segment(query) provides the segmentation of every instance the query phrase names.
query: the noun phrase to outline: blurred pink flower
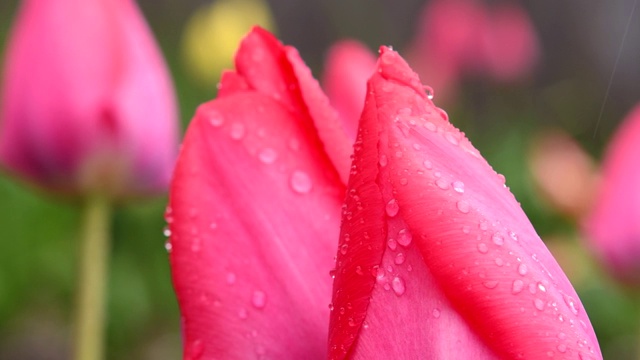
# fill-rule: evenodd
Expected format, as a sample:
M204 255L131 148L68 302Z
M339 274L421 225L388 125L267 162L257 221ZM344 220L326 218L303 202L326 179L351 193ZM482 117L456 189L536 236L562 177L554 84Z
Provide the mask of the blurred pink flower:
M592 212L585 220L584 229L595 251L614 274L625 280L636 282L640 282L640 105L637 105L626 118L613 137L610 143L604 158L602 168L602 179Z
M366 82L371 77L376 65L376 56L364 45L355 40L344 40L336 43L330 48L326 60L322 85L333 106L339 113L352 140L355 140L358 123L363 107L366 93Z
M177 116L176 101L168 71L151 33L135 3L129 0L44 1L24 0L10 38L5 66L1 114L0 161L10 170L50 190L71 193L103 192L115 196L141 195L166 190L177 149Z
M449 101L456 95L459 82L463 76L471 74L482 75L499 82L513 82L525 77L532 69L539 57L539 47L537 37L531 21L524 10L515 4L505 5L497 5L493 8L488 7L480 0L435 0L427 3L423 10L415 37L407 52L409 61L424 80L431 85L437 94L439 101Z

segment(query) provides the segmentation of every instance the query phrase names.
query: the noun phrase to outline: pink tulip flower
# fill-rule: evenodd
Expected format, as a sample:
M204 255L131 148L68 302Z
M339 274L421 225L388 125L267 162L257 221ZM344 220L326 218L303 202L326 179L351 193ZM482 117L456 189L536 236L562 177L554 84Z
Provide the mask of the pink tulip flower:
M330 359L566 359L601 359L601 355L593 329L571 284L536 233L516 200L505 186L503 176L497 175L461 132L451 125L445 112L433 105L416 75L395 51L383 47L376 72L369 82L364 111L360 122L337 255L330 330Z
M602 168L602 178L593 209L586 219L584 226L587 235L595 251L614 274L624 280L636 283L640 282L640 189L640 149L640 105L637 105L629 114L613 137L604 158Z
M515 4L505 5L498 5L494 8L487 7L483 2L476 0L435 0L427 3L423 10L416 35L408 50L408 58L422 78L428 81L438 95L440 101L449 101L455 97L462 77L474 74L482 76L497 82L514 82L526 77L531 72L539 57L539 46L534 27L525 11Z
M202 105L198 110L187 132L172 182L167 219L171 233L169 245L174 284L183 317L184 359L326 359L331 283L329 271L333 266L351 150L351 144L335 111L295 49L283 46L265 30L256 28L243 40L235 60L236 70L223 75L218 99Z
M355 140L358 122L363 108L366 91L366 83L375 69L376 59L372 52L364 45L355 40L344 40L334 44L329 50L326 60L322 84L332 105L339 113L352 140Z
M187 133L172 182L167 218L171 235L168 245L174 285L183 317L184 359L484 359L601 358L594 332L573 288L543 244L505 184L467 140L430 101L416 75L396 53L384 48L369 86L355 146L354 162L350 164L349 138L339 118L294 49L282 45L266 31L256 28L242 43L236 57L236 71L224 73L218 98L200 107ZM332 303L329 272L335 264Z
M74 1L69 0L49 1L24 0L19 12L7 50L0 117L0 160L7 169L50 190L74 194L93 192L107 193L114 196L140 195L166 190L177 151L177 116L176 103L168 71L151 33L135 3L129 0L118 1L100 0Z

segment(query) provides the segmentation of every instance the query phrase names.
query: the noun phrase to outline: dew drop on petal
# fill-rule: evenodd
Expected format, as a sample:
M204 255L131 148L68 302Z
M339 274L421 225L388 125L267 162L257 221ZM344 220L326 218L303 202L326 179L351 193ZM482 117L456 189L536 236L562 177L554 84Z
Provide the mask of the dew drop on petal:
M386 205L386 213L389 217L393 217L397 215L399 211L399 207L398 203L396 199L391 199Z
M277 158L278 154L277 153L274 149L270 148L264 148L259 152L258 157L261 162L265 164L271 164L275 162Z
M504 239L502 235L498 233L495 233L492 237L492 239L493 243L499 246L502 246L504 243Z
M381 167L383 167L387 166L388 162L387 156L383 154L380 155L379 163Z
M437 319L438 318L440 317L441 313L441 311L439 309L435 308L432 312L432 316Z
M426 94L428 99L431 100L433 99L435 94L433 88L425 85L423 88Z
M488 289L493 289L497 287L499 283L500 282L493 280L489 280L491 281L487 281L483 282L483 285Z
M435 182L436 186L441 189L444 190L448 189L449 187L449 183L445 180L442 178L438 178Z
M397 243L395 239L391 238L390 237L387 242L389 249L394 250L396 250L397 246Z
M254 291L252 298L252 304L255 308L260 309L264 308L266 304L266 294L262 291L256 290L258 291Z
M348 244L342 244L340 248L340 252L342 255L346 255L348 248Z
M396 265L400 265L405 262L405 257L403 253L398 253L395 258L394 261L394 262Z
M218 111L213 109L211 109L207 111L207 115L209 118L209 122L212 126L217 127L221 126L224 122L224 118L222 114Z
M424 167L429 170L431 170L433 166L431 161L427 160L426 159L423 163Z
M172 251L172 244L170 240L167 240L164 245L166 251L170 254Z
M312 182L310 176L306 172L297 170L293 172L290 179L290 183L291 187L295 192L300 193L307 193L311 191L312 187Z
M523 290L524 286L524 282L521 280L514 280L512 286L512 292L513 294L517 294L521 292Z
M171 235L171 231L169 227L167 226L165 226L163 230L163 235L166 237L170 237Z
M241 319L246 319L248 316L247 310L245 308L241 308L238 312L238 317Z
M518 267L518 273L523 276L527 274L528 273L528 269L526 265L524 264L520 264Z
M534 305L536 309L541 311L544 310L545 304L543 300L536 298L534 301Z
M488 252L488 246L486 244L482 243L479 243L477 247L479 252L485 254Z
M561 353L565 353L567 350L567 346L564 344L560 344L557 346L557 350Z
M400 296L404 294L406 290L405 283L403 279L399 277L394 277L391 285L393 290L396 295Z
M461 181L454 181L452 184L453 189L457 192L460 193L464 193L464 183Z
M412 238L412 234L407 230L409 229L403 229L398 232L398 236L397 243L405 247L409 246L411 244Z
M436 125L433 123L429 121L426 121L424 125L424 127L430 131L435 132L437 129Z
M236 280L236 275L232 272L230 272L226 274L226 280L227 284L231 285L235 284Z
M575 299L568 295L564 294L563 293L563 298L566 304L570 309L574 315L577 315L579 312L580 308L578 304L576 303Z
M230 137L234 140L241 140L245 135L246 130L244 125L241 123L233 123L230 128Z
M470 206L468 202L464 200L461 200L457 202L457 207L460 212L465 214L470 212Z

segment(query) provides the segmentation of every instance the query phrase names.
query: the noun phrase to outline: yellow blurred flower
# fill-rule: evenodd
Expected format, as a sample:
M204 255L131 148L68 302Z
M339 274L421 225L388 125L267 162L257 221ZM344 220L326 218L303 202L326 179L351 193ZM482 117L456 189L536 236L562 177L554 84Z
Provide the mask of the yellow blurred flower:
M233 56L242 37L247 34L252 26L259 25L268 30L274 32L274 22L268 4L263 0L218 0L197 10L188 21L185 28L182 41L182 48L183 58L189 72L195 80L204 85L212 85L217 81L222 70L228 68L232 68L233 62Z

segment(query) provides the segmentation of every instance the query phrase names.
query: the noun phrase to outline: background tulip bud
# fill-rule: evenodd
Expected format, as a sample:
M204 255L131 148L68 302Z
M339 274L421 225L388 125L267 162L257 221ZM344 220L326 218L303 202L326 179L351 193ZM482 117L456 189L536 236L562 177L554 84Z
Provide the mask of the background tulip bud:
M97 0L77 2L65 1L24 1L14 26L7 51L1 107L0 160L10 170L50 190L74 194L96 192L118 197L151 193L164 190L167 186L177 147L177 110L170 77L156 44L136 5L131 1L111 1Z

